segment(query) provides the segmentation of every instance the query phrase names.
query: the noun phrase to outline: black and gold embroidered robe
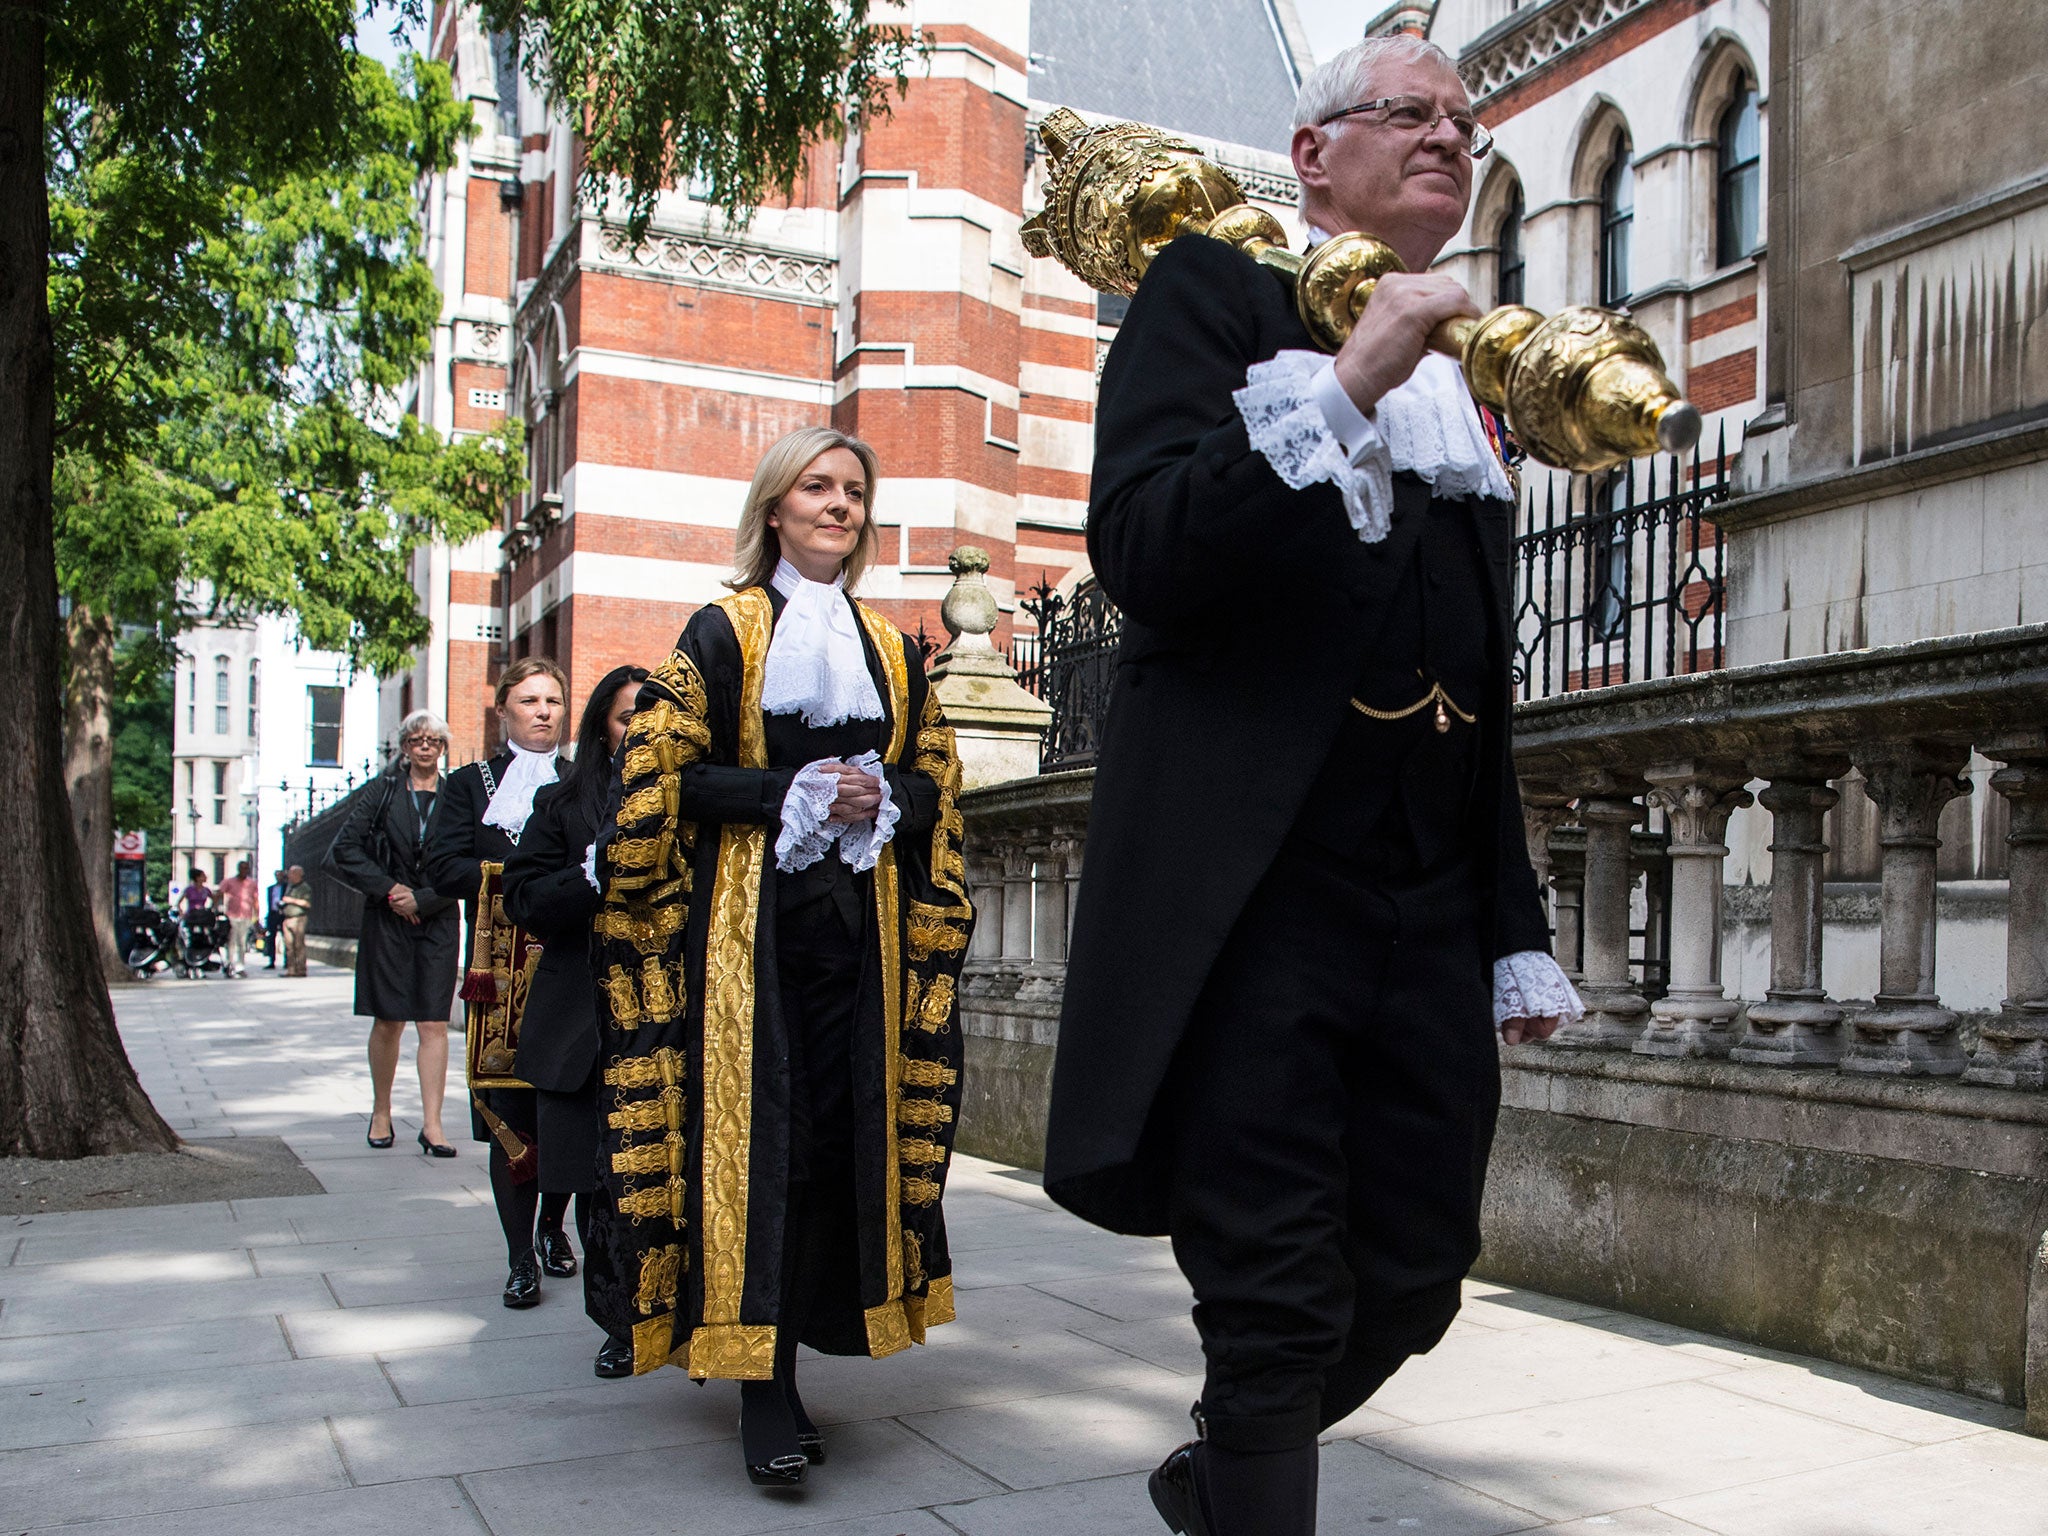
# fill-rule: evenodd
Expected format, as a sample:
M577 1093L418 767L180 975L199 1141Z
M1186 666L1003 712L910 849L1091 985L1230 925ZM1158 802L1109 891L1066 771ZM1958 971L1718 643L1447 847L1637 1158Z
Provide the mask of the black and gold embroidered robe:
M597 866L606 897L592 939L603 1032L603 1228L619 1280L601 1323L633 1339L636 1374L673 1362L698 1377L765 1379L772 1375L780 1305L789 1167L790 1043L781 1005L775 932L777 811L797 764L770 764L760 697L777 600L752 587L695 614L670 657L645 683L621 755L615 816L599 842ZM844 1306L807 1311L801 1341L828 1353L894 1354L953 1316L951 1269L940 1202L959 1101L961 1037L955 1022L957 985L973 919L962 876L959 758L913 643L879 614L855 604L886 719L876 731L902 821L861 888L868 903L853 1037L853 1252L822 1256L852 1277ZM685 820L681 809L724 800L727 820Z

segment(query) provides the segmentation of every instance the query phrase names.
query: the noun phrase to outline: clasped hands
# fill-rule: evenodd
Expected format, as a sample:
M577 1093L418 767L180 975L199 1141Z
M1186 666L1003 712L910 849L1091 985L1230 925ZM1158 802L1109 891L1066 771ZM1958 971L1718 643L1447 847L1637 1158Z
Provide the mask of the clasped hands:
M410 923L417 924L421 921L418 912L417 896L414 889L401 883L394 883L388 891L385 899L393 912Z
M883 787L880 778L841 761L829 760L814 765L819 772L837 776L837 793L826 817L828 824L851 825L874 821L880 807Z

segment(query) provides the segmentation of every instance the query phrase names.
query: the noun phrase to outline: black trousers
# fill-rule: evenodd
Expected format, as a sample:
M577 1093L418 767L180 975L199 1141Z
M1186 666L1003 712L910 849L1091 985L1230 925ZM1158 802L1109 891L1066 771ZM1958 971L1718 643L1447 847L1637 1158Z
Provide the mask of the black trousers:
M1460 1281L1479 1250L1479 1205L1500 1095L1489 976L1474 878L1462 860L1429 876L1385 882L1378 865L1290 841L1250 900L1200 998L1168 1086L1173 1178L1169 1220L1175 1256L1192 1285L1207 1371L1201 1404L1210 1440L1249 1453L1296 1448L1356 1408L1409 1356L1434 1346L1458 1309Z

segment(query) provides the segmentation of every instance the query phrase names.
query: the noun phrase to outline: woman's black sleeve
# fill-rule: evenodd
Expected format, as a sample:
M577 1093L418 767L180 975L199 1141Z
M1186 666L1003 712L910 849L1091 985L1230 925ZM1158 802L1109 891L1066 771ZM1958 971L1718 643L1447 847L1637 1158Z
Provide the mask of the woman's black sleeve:
M573 791L566 787L542 791L517 848L504 867L503 890L506 913L518 924L550 944L587 927L599 908L601 899L584 874L583 861L587 845L570 838L566 803Z
M325 870L337 880L373 900L385 900L397 880L375 857L385 849L382 824L390 799L389 784L373 786L357 800L324 859Z
M437 894L457 901L474 902L479 894L482 861L476 854L476 829L484 808L476 802L481 789L481 776L464 769L449 776L444 782L442 802L429 833L421 861L424 874Z

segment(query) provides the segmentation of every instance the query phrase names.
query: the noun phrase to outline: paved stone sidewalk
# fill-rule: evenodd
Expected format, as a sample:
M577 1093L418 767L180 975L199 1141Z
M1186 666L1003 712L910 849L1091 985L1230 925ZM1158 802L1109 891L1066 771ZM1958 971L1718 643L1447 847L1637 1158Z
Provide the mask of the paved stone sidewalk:
M399 1147L378 1153L363 1145L368 1086L345 974L319 968L310 980L156 981L117 997L129 1049L159 1107L189 1136L283 1135L327 1188L325 1195L35 1217L0 1225L0 1532L69 1528L153 1536L474 1536L724 1536L794 1529L839 1536L1156 1536L1142 1472L1184 1434L1200 1366L1183 1286L1162 1243L1100 1234L1052 1208L1028 1176L962 1157L948 1193L961 1318L905 1357L807 1362L806 1401L829 1430L832 1458L796 1496L752 1490L739 1467L732 1385L694 1386L678 1371L607 1384L589 1373L597 1334L582 1316L576 1282L551 1282L539 1308L508 1313L496 1301L504 1270L479 1147L436 1162L411 1149L417 1097L401 1075ZM2011 1410L1532 1294L1477 1284L1451 1336L1330 1436L1323 1455L1322 1531L1484 1536L1544 1529L1593 1536L1906 1536L1911 1533L2029 1536L2048 1530L2048 1445L2016 1434Z

